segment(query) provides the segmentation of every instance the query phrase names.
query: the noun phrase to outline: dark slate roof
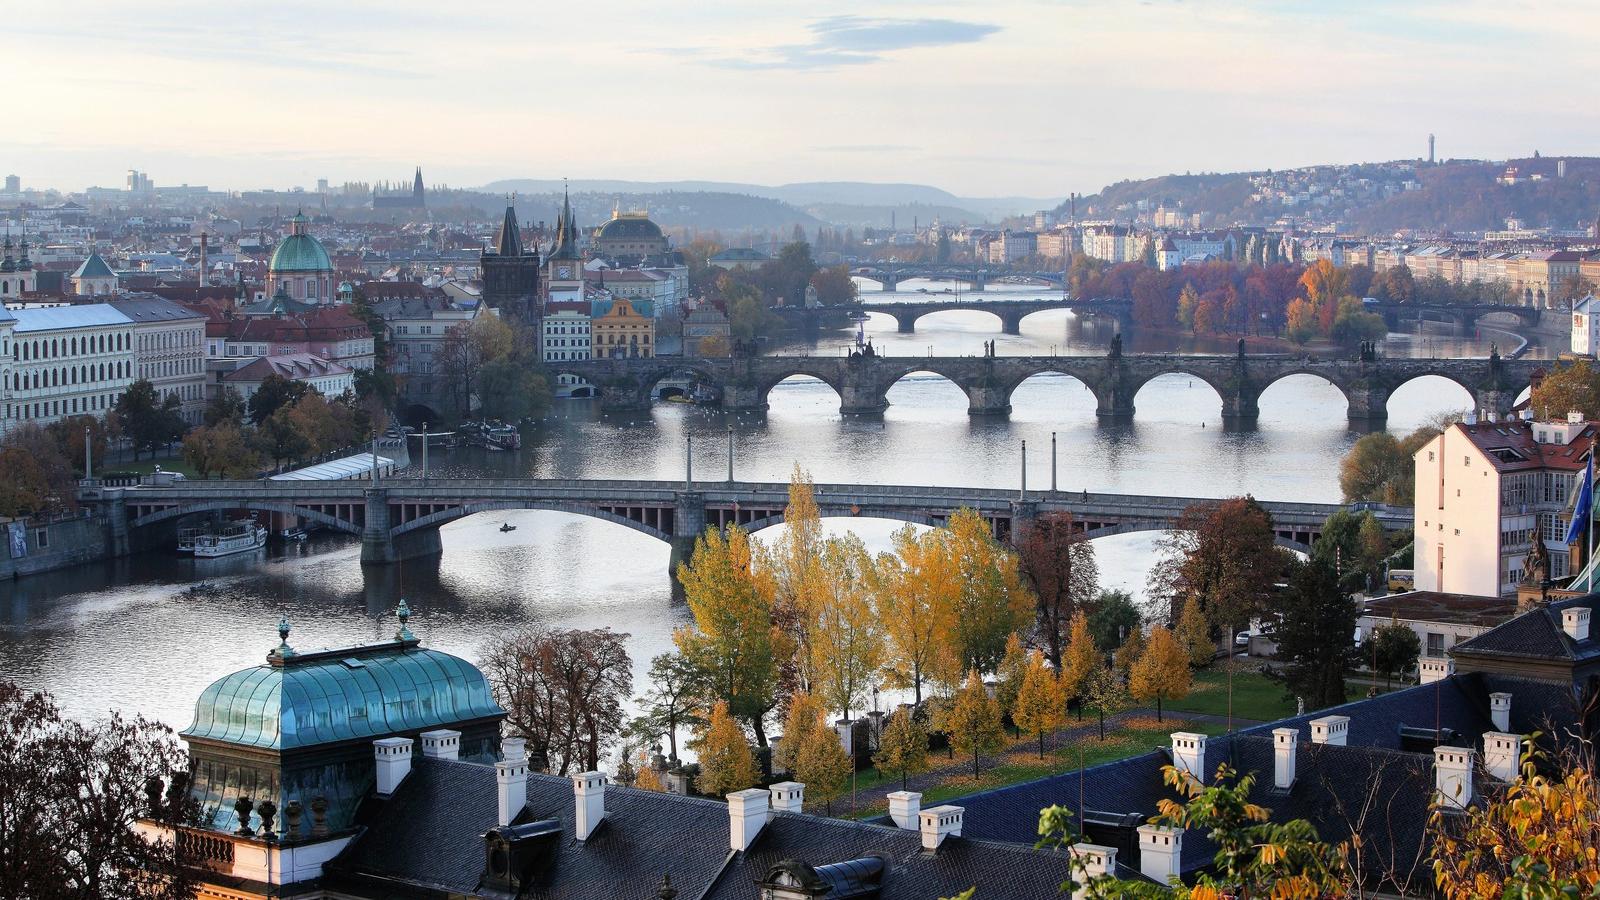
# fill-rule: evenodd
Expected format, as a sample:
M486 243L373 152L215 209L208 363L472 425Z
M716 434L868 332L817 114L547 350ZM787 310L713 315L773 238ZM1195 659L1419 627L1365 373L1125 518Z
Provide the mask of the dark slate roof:
M1600 593L1557 601L1518 616L1503 624L1452 647L1452 655L1486 655L1568 660L1582 662L1600 658L1600 636L1596 630L1600 625ZM1562 610L1577 607L1591 610L1591 630L1588 639L1578 643L1565 633L1562 627Z
M780 860L797 859L818 867L877 855L886 860L880 900L929 900L980 885L985 897L1052 897L1069 870L1062 854L963 838L948 838L937 854L923 854L917 832L807 815L775 814L747 852L729 856L729 808L719 801L607 786L605 822L586 842L573 840L575 801L571 779L530 774L527 803L519 821L555 819L563 832L554 863L527 898L651 897L663 874L669 874L681 897L756 898L756 883ZM382 882L382 897L438 892L476 895L484 866L483 835L496 825L497 790L492 766L421 758L388 800L373 799L361 810L366 829L327 870L324 884L365 895Z

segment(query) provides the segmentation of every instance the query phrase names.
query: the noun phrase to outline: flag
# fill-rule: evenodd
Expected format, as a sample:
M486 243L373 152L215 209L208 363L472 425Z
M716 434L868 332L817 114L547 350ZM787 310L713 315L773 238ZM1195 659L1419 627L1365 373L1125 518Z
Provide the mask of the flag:
M1591 517L1594 488L1594 451L1592 448L1587 466L1574 507L1573 514L1565 542L1570 545L1584 535Z

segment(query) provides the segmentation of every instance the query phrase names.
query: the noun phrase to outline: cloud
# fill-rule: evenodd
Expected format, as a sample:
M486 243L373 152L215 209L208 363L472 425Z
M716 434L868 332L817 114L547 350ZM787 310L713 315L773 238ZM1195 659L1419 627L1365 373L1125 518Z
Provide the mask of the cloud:
M869 153L902 152L921 149L913 145L899 144L856 144L854 145L831 145L817 146L812 148L815 152L836 153Z
M935 18L906 19L853 16L834 16L813 21L807 26L811 41L799 44L780 44L751 48L736 56L710 56L707 61L714 65L744 69L825 69L879 62L890 52L908 49L975 43L1001 30L994 25Z

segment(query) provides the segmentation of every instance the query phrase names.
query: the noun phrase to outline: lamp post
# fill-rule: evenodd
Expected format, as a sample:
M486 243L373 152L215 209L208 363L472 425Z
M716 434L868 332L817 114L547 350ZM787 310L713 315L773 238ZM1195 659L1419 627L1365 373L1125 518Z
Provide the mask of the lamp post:
M685 435L685 490L692 489L692 439L689 435Z
M735 451L734 440L734 430L731 424L727 428L728 452L728 466L727 481L731 484L734 480L734 455Z
M1025 500L1026 488L1026 440L1021 441L1021 475L1019 489L1019 500Z
M1051 485L1050 489L1052 493L1057 492L1057 443L1056 432L1051 432Z
M429 445L428 422L422 423L422 445L421 449L422 457L422 478L425 483L428 477L428 463Z
M92 440L91 427L86 425L84 428L85 480L92 480Z

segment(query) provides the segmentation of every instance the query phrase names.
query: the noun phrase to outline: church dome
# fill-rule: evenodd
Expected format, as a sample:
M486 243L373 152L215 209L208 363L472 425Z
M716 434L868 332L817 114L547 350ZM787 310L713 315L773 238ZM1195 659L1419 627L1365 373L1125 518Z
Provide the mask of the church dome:
M637 240L641 239L654 240L663 238L663 232L655 223L645 216L636 214L624 214L615 217L600 227L595 234L597 238L603 240Z
M291 234L278 244L270 261L269 270L274 273L331 271L333 266L329 255L321 242L307 231L308 220L300 213L291 220Z

